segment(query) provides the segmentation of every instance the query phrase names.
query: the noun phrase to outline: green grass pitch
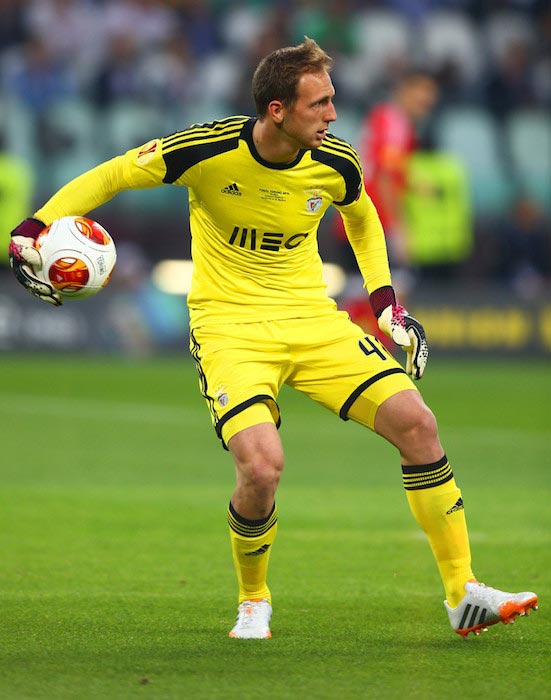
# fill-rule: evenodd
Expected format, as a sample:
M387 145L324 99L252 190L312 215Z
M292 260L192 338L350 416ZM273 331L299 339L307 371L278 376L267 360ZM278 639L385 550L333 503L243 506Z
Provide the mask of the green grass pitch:
M420 387L439 419L441 435L466 503L475 571L482 581L509 590L536 590L540 595L540 611L509 626L492 626L487 634L463 640L450 629L442 603L443 593L428 546L408 511L396 451L363 428L344 422L290 390L281 393L286 468L278 496L280 531L272 556L269 580L274 598L273 639L264 641L232 640L226 636L235 616L236 590L224 514L233 483L233 466L213 434L191 362L177 358L127 362L111 358L0 357L0 415L2 430L0 518L0 696L6 700L249 699L514 699L550 697L551 498L550 453L551 373L544 362L432 362Z

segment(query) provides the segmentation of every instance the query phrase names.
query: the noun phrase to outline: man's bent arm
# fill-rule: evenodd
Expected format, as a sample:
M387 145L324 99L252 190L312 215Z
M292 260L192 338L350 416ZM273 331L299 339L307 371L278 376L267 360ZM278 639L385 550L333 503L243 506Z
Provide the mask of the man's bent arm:
M127 189L138 189L155 187L163 184L163 177L166 171L162 159L156 159L156 163L141 164L140 160L144 147L130 150L126 154L118 156L99 165L75 178L58 190L33 216L46 225L63 216L76 215L83 215L108 201L121 191Z
M342 216L347 236L354 253L367 290L370 294L379 288L392 285L391 276L384 232L375 207L370 199L364 191L358 201L347 207L338 208Z

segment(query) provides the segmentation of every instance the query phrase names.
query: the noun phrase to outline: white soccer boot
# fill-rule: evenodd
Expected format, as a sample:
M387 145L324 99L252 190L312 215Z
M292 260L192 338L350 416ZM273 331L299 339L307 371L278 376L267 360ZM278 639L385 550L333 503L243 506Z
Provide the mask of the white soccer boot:
M267 599L260 600L246 600L239 605L236 622L233 628L229 633L229 637L244 639L266 639L271 637L271 633L269 625L272 613L272 608Z
M465 639L470 631L479 636L480 631L487 631L488 626L501 622L505 624L514 623L515 619L520 616L528 615L531 609L538 610L538 596L532 592L511 593L492 588L476 581L470 581L465 584L466 595L456 608L451 608L446 600L444 603L452 628Z

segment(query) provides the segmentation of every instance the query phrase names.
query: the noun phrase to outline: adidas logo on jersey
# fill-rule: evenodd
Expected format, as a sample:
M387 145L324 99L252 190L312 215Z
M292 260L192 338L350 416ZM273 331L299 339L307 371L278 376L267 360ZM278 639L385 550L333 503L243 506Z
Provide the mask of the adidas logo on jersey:
M238 196L242 196L242 194L239 189L236 183L235 182L221 189L221 193L226 194L228 194Z

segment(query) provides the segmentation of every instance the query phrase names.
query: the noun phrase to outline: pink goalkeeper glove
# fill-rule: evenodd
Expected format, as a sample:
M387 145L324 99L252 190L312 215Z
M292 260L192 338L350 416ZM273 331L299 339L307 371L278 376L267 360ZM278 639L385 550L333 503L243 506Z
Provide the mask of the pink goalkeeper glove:
M8 252L10 265L18 281L34 296L53 305L58 306L62 304L60 296L53 287L35 276L35 270L40 269L42 265L42 260L39 252L34 246L34 242L44 228L44 224L37 219L27 218L11 232L11 240Z
M417 380L423 376L426 366L429 352L424 329L421 323L407 313L405 308L397 303L393 287L384 287L377 290L370 295L370 301L378 322L379 328L407 353L406 372Z

